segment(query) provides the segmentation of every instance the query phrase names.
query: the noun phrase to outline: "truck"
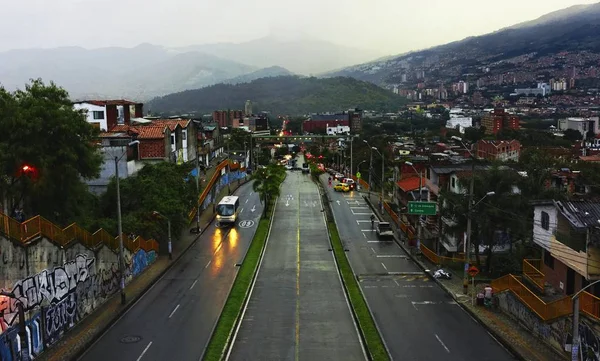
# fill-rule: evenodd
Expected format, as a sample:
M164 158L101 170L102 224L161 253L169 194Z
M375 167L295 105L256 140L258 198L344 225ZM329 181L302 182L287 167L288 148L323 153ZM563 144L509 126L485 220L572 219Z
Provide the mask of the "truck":
M379 222L376 227L376 234L378 238L383 239L392 239L394 235L394 232L389 222Z

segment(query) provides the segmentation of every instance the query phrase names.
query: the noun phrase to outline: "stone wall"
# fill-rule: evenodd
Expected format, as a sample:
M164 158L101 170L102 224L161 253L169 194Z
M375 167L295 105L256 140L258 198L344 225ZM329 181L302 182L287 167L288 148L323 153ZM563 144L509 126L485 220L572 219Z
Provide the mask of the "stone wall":
M34 357L61 338L63 334L98 307L119 290L118 254L104 245L92 250L77 242L64 248L44 238L37 239L24 246L0 235L0 290L14 293L17 300L4 296L0 296L0 361L16 361L20 348L18 332L18 302L22 303L25 311L29 350L30 355ZM136 276L156 260L156 252L139 249L133 252L125 248L126 282L130 282Z

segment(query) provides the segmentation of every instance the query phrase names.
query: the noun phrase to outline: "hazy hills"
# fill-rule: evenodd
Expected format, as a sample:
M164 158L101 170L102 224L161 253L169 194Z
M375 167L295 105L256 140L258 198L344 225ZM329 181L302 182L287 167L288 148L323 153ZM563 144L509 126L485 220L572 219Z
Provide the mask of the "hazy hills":
M357 107L365 109L372 109L396 111L406 103L403 99L389 91L370 83L360 81L350 78L334 78L320 79L312 77L281 76L257 79L252 82L233 85L227 84L219 84L200 89L186 91L169 95L154 99L145 105L145 109L154 113L172 114L193 113L208 113L218 109L242 109L246 100L250 98L256 111L269 111L273 114L299 115L314 112L339 111Z
M21 88L32 78L41 78L45 81L53 81L69 91L73 99L97 98L128 98L145 101L154 97L190 89L195 89L223 82L232 84L251 81L260 77L287 75L295 73L307 75L313 72L321 72L376 58L376 54L307 38L284 40L273 37L268 37L238 44L217 44L199 45L182 48L169 48L147 44L142 44L133 48L115 48L86 49L79 47L66 47L50 49L38 49L16 50L0 53L0 85L10 90Z
M382 85L400 83L399 75L409 69L438 63L437 71L444 71L443 66L448 67L466 65L474 66L482 65L534 52L539 56L566 51L585 51L600 52L600 3L589 5L578 5L551 13L534 20L515 25L495 32L419 51L412 52L367 63L360 64L324 74L324 76L348 76Z

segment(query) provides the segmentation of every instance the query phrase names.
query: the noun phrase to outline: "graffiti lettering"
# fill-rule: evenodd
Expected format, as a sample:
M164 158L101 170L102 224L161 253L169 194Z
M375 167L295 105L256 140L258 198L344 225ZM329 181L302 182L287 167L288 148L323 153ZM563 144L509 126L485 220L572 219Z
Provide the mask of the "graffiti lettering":
M7 361L14 361L18 360L18 354L20 350L18 335L18 326L13 326L0 335L0 360ZM38 314L33 315L31 319L26 322L26 329L28 337L29 353L30 355L35 356L39 355L44 349L41 322L41 316L39 312Z
M49 346L58 340L64 332L73 327L77 319L77 307L74 293L69 295L59 302L48 307L43 307L45 331L44 338L46 346Z

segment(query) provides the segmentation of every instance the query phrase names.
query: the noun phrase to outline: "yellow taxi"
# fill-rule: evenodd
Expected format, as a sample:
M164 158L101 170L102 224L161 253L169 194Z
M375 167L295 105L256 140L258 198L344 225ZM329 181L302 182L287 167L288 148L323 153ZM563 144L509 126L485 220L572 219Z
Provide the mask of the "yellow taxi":
M348 192L350 191L350 186L346 183L339 183L335 185L334 189L335 191Z

